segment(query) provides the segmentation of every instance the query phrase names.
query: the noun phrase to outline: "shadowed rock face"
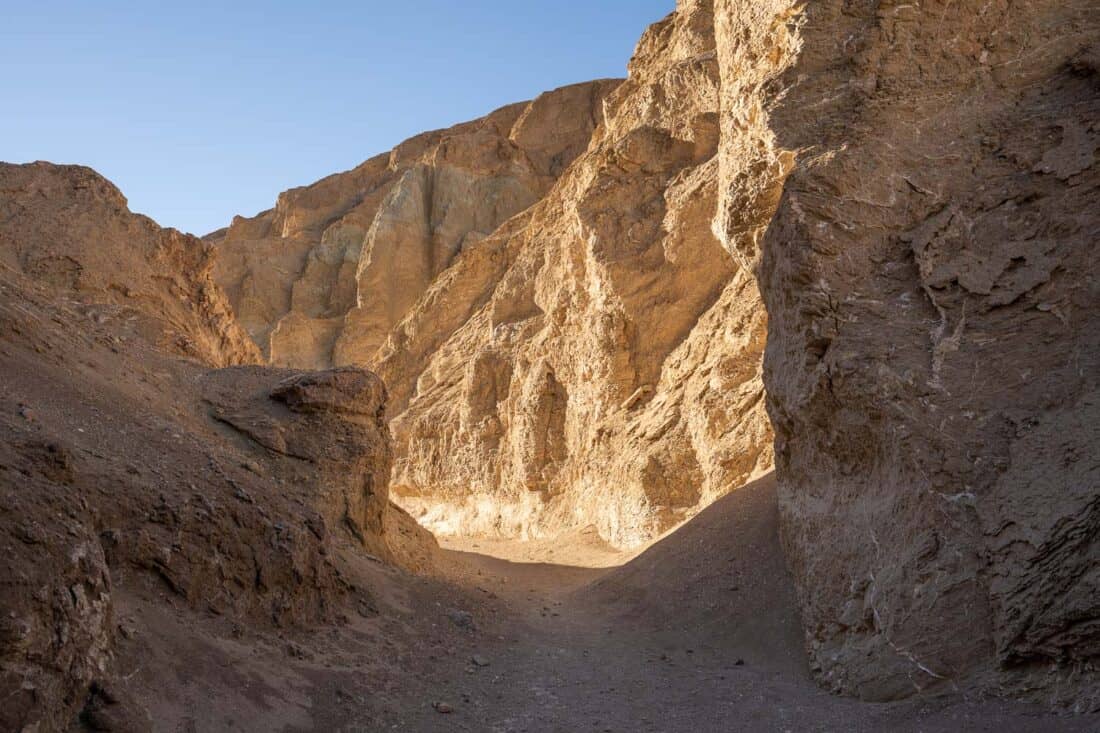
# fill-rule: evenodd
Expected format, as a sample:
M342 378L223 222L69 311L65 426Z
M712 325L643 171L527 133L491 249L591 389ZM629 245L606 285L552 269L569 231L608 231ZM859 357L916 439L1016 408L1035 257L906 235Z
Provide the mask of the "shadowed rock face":
M0 445L0 460L8 471L20 470L20 481L0 480L0 537L5 550L0 556L0 704L0 728L17 731L36 720L46 730L62 730L83 703L89 682L106 672L114 633L110 603L111 583L103 548L90 524L68 514L70 503L65 495L73 490L72 460L60 444L34 441L19 443L5 439Z
M204 396L215 419L232 428L264 450L275 455L282 465L281 476L309 494L308 502L323 518L326 527L344 528L373 553L388 557L389 551L383 536L383 516L388 503L388 485L391 460L388 430L384 422L385 389L379 377L362 369L349 367L301 374L262 368L231 369L207 374Z
M250 219L237 217L228 229L210 236L220 250L217 279L229 294L239 319L274 365L307 368L370 363L392 327L406 315L432 282L460 253L542 197L565 167L586 147L603 100L619 81L605 80L570 86L544 94L530 102L510 105L473 122L419 135L347 172L281 194L275 208Z
M45 730L63 730L83 706L97 707L95 688L120 689L109 668L118 628L112 597L116 585L150 587L155 596L262 628L298 626L337 621L345 603L370 602L370 589L353 587L336 567L335 551L341 544L362 548L384 559L404 561L406 552L422 550L401 537L394 553L386 536L393 523L384 516L389 465L388 433L381 421L383 390L379 379L361 369L302 374L242 366L199 375L189 370L156 386L172 388L184 415L139 410L130 385L104 384L86 376L66 382L67 372L41 363L33 377L23 362L24 376L9 383L35 409L0 421L0 579L0 728L15 730L38 723ZM188 410L195 382L203 383L207 409ZM162 370L173 368L155 355L145 354L142 361ZM97 360L105 355L85 348L79 353ZM57 347L63 338L53 334L46 341Z
M385 390L379 378L357 367L303 374L257 366L205 369L258 357L256 349L234 322L224 297L209 277L211 246L131 214L115 188L89 169L38 164L0 167L0 554L0 730L66 730L80 710L100 721L141 712L120 704L110 665L119 625L114 613L117 589L145 589L162 603L184 605L259 628L300 626L339 620L345 602L370 603L370 590L354 586L338 568L338 547L364 548L379 557L408 565L430 554L429 543L386 509L391 450L384 415Z
M1100 178L1100 79L1096 70L1100 23L1090 2L811 3L797 16L791 3L718 1L719 60L723 68L723 193L718 225L737 260L756 266L769 317L765 380L776 437L776 461L786 549L800 592L809 650L818 678L833 689L875 700L893 699L946 680L976 679L989 687L1083 708L1098 706L1096 667L1100 646L1100 435L1097 430L1100 290L1097 286ZM747 215L779 204L765 234Z

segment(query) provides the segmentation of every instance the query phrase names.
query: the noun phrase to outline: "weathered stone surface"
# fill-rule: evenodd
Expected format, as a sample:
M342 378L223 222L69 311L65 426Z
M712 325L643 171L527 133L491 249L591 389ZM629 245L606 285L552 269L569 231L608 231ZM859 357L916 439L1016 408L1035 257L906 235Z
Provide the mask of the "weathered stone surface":
M0 728L17 730L38 723L42 730L62 730L87 703L97 716L140 715L142 710L100 705L88 697L89 684L111 684L109 664L116 639L111 597L118 586L261 628L288 628L338 621L345 603L370 599L371 589L353 586L340 569L337 549L344 546L417 568L431 562L430 541L385 508L390 456L388 432L381 420L384 392L379 379L359 369L303 374L259 367L238 367L207 372L129 340L108 347L99 342L105 329L76 320L67 306L56 309L33 290L18 292L7 279L0 290L0 315L19 325L16 339L0 338L0 371L5 377L0 403L0 704ZM11 400L13 394L34 407L35 420L28 420ZM393 551L386 534L396 535ZM67 355L56 365L53 354Z
M386 392L380 379L368 371L352 367L300 374L267 368L245 367L213 372L204 377L204 396L214 418L240 432L278 462L277 476L292 483L324 520L324 526L331 530L342 527L373 553L388 557L389 551L384 536L383 515L387 508L391 454L389 433L384 420Z
M718 0L719 60L723 69L722 203L717 225L738 261L756 265L769 317L765 381L775 431L779 493L788 558L798 584L812 662L821 681L838 691L878 700L904 696L943 681L980 680L989 688L1082 708L1100 706L1096 671L1100 640L1100 481L1097 425L1100 291L1097 287L1100 180L1100 85L1095 60L1100 24L1092 2L809 3L800 16L792 3ZM757 215L779 204L765 235Z
M275 208L250 219L237 217L228 229L208 236L221 250L216 277L229 294L240 321L275 365L308 368L370 363L392 327L406 315L436 277L464 250L543 196L563 169L586 147L605 95L619 84L614 79L569 86L541 95L531 102L509 105L479 120L416 136L386 154L374 157L354 169L281 194Z
M719 71L709 2L692 2L646 32L631 63L629 79L609 96L591 143L543 200L463 252L440 276L378 354L377 369L390 388L396 455L393 490L399 501L439 532L550 535L564 528L594 524L606 539L627 547L655 536L771 465L771 441L759 376L766 320L752 278L739 271L711 230L718 192Z
M192 236L157 226L151 219L129 212L125 198L114 185L89 168L38 163L19 165L0 163L0 263L28 276L36 283L84 300L121 305L144 319L149 338L163 348L217 366L260 361L258 350L237 324L226 298L213 281L214 255L212 246Z
M627 81L573 86L447 131L423 134L351 171L284 194L276 208L209 237L228 258L219 274L249 331L275 363L309 368L362 362L378 368L392 398L386 415L381 382L357 368L302 375L246 367L202 375L138 350L119 362L133 393L158 408L156 428L120 421L150 455L151 473L122 474L114 461L137 462L134 445L104 447L120 423L87 418L99 431L85 435L64 409L97 392L69 375L111 390L95 370L75 367L76 317L92 319L91 335L166 267L170 286L138 297L132 311L151 318L156 342L218 365L248 358L217 291L174 270L207 272L208 252L129 215L116 190L82 168L58 178L41 166L4 168L2 262L52 293L96 293L117 309L31 308L64 328L23 327L32 292L7 282L0 306L16 328L0 331L7 374L41 399L0 412L12 441L0 444L0 530L14 548L3 561L14 592L0 597L0 672L15 726L75 709L109 646L110 572L140 571L192 605L283 625L327 616L347 588L328 555L341 537L382 556L431 561L408 515L386 511L387 418L395 434L394 493L426 524L444 532L539 536L590 525L622 547L648 540L769 467L774 423L779 516L814 673L829 689L877 701L943 685L1096 710L1100 645L1100 328L1096 324L1100 180L1100 25L1091 0L872 2L845 0L684 0L640 41ZM101 217L113 223L104 248L84 246ZM170 391L206 401L189 412L159 395ZM58 211L89 196L99 213ZM38 540L35 517L62 517ZM50 543L41 568L31 566L40 541ZM42 255L29 238L59 243Z
M389 413L395 437L394 496L425 524L440 532L543 535L593 523L614 544L635 545L665 530L771 465L771 434L764 411L760 370L766 321L754 283L724 252L711 227L717 200L720 79L710 2L692 2L645 34L632 61L629 80L567 87L446 131L424 134L351 171L284 194L276 208L215 235L222 256L219 274L243 321L274 363L308 367L361 362L379 371L391 394Z
M83 704L87 686L106 670L112 638L110 590L110 578L101 544L88 518L70 513L66 495L72 490L73 476L69 451L58 443L43 443L31 440L18 446L5 439L0 444L0 540L0 669L0 729L17 731L36 724L43 730L63 730Z
M389 434L383 421L385 391L378 377L357 368L306 374L255 366L205 371L210 366L259 357L254 345L236 326L224 297L209 277L212 247L130 214L116 189L88 169L38 165L0 167L0 427L0 729L67 730L82 709L87 725L146 726L145 710L118 694L110 659L117 645L113 612L120 589L258 628L281 629L340 621L345 603L370 604L370 591L349 579L337 551L346 547L421 568L432 559L429 539L411 530L404 515L385 511L390 462ZM393 552L384 537L388 530L399 536ZM67 263L61 280L57 262Z

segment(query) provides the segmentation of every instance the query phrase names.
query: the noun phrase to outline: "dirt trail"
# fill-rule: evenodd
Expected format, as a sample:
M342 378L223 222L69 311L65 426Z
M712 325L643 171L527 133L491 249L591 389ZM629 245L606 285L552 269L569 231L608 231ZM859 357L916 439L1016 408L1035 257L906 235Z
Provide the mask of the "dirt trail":
M812 682L805 662L794 593L785 570L778 541L773 479L768 477L737 491L621 567L607 567L615 558L608 549L579 535L564 543L507 543L478 540L453 541L445 554L446 571L453 581L475 590L480 600L466 610L474 621L465 641L474 654L451 660L440 672L436 689L410 686L408 699L394 701L397 712L384 726L394 730L546 732L557 731L1081 731L1097 729L1098 719L1048 717L1030 707L943 697L889 705L872 705L828 695ZM549 557L568 559L573 565L536 562ZM452 712L439 713L433 702L443 702Z

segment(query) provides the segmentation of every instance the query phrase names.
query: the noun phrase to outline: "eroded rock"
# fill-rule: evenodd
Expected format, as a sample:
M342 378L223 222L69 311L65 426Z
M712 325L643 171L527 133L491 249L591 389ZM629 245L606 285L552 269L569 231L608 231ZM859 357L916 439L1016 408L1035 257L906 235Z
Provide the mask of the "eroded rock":
M395 513L385 512L391 448L382 417L386 393L377 377L358 369L310 374L255 368L205 369L259 355L232 320L224 297L209 278L211 247L130 214L117 190L90 170L41 164L0 168L0 417L0 729L67 730L82 710L85 725L142 730L148 721L141 704L128 704L111 659L118 642L113 609L120 596L149 598L172 613L220 616L256 629L288 629L343 621L347 605L374 609L373 593L338 567L344 547L422 566L431 561L431 544ZM40 262L62 252L74 278L60 280ZM388 525L400 533L399 551L390 553L383 537ZM133 636L133 627L122 624L122 636Z
M249 219L237 217L228 229L209 236L221 252L216 277L229 294L239 319L274 365L301 368L324 368L336 365L369 365L391 329L408 313L434 280L458 255L543 196L563 169L586 147L605 96L619 84L617 80L603 80L560 88L529 102L510 105L474 121L417 136L353 169L281 194L275 208Z
M388 484L391 460L389 433L384 421L386 393L380 378L365 370L351 367L317 372L301 373L245 366L206 374L204 394L214 418L240 432L278 464L272 474L292 483L320 515L329 531L341 527L372 552L387 557L390 551L384 539L383 515L388 505Z
M38 162L26 165L0 164L0 262L50 290L100 304L111 304L128 316L137 314L146 337L163 349L215 366L259 362L259 352L237 323L226 297L211 277L215 262L213 246L192 236L160 227L149 218L129 212L124 195L112 184L90 168Z
M390 388L396 457L393 490L399 501L436 531L535 536L593 524L611 542L628 547L655 536L771 465L771 432L765 415L760 370L766 320L752 279L731 261L711 229L718 193L718 136L720 80L710 3L690 2L646 32L631 63L629 79L608 96L591 144L541 201L462 253L435 282L381 349L376 367Z
M23 455L5 443L0 450L0 544L4 548L0 556L0 728L17 731L37 725L44 730L63 730L83 704L88 686L107 669L112 641L111 580L102 547L86 512L70 512L71 481L55 482L53 462L34 449Z
M769 317L765 380L775 432L779 495L788 557L798 583L811 658L819 679L834 690L876 700L895 699L946 681L979 680L984 687L1081 708L1096 708L1100 559L1096 416L1098 367L1096 253L1100 97L1089 51L1100 37L1100 26L1088 3L810 3L801 14L792 2L717 2L723 85L721 230L733 255L757 270ZM766 234L749 216L777 205Z

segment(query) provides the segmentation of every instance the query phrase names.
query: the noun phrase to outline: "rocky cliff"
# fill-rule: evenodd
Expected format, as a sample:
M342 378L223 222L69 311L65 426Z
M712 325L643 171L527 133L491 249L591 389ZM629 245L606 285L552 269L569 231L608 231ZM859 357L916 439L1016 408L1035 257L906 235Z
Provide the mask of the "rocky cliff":
M646 33L631 63L627 82L570 86L451 130L422 136L345 174L284 194L277 208L253 220L238 219L218 241L224 259L219 274L247 327L275 362L307 366L361 361L378 370L388 385L395 445L394 494L436 531L524 536L552 534L568 527L595 525L606 539L628 547L655 536L771 465L771 439L759 376L766 320L753 279L724 252L711 227L718 196L720 75L710 4L692 2Z
M392 394L391 426L395 435L394 493L440 532L546 535L572 525L594 524L605 538L620 545L636 545L769 466L774 425L779 504L789 563L799 588L811 664L830 688L870 699L893 699L942 683L975 682L986 689L1095 708L1098 568L1096 242L1099 32L1092 2L823 1L800 5L787 0L681 0L675 13L651 28L639 43L627 80L593 108L588 146L571 142L572 163L543 177L547 187L521 198L491 227L459 227L450 247L426 246L433 207L419 204L392 218L376 203L367 204L371 222L333 250L397 274L408 297L397 302L384 279L357 278L354 287L291 285L271 312L282 318L271 339L272 356L292 363L364 358L380 371ZM303 238L289 195L253 238L287 235L271 246L290 259L294 283L312 283L325 242L336 242L339 230ZM291 339L296 304L320 294L344 299L323 317L337 319ZM323 181L297 210L342 212L349 208ZM411 256L361 258L368 249L415 240ZM262 343L274 316L251 327ZM364 307L387 316L355 322ZM361 332L365 348L345 350Z
M501 223L540 199L565 168L586 147L606 96L619 82L603 80L563 88L541 95L533 101L506 106L479 120L419 135L351 170L281 194L275 208L251 218L237 217L227 229L206 237L220 248L216 278L230 296L238 318L274 365L307 368L370 362L392 327L404 317L436 277L462 252L496 229Z
M722 187L718 227L738 263L756 270L769 318L764 380L775 433L779 499L788 559L799 588L811 661L821 681L835 690L877 700L896 698L940 683L979 679L988 688L1084 708L1098 706L1096 666L1100 645L1100 491L1098 417L1097 235L1100 231L1100 79L1097 62L1100 22L1093 2L816 2L807 4L718 0L717 13L723 84ZM760 229L758 214L775 208L769 227Z
M376 367L393 390L393 429L398 448L393 491L437 530L528 535L550 534L570 525L595 525L606 540L632 547L669 528L771 464L771 437L763 406L760 366L766 320L752 279L729 258L710 228L717 201L720 75L709 3L689 3L645 33L630 64L628 80L609 95L591 143L543 200L468 251L441 277L383 348Z
M0 257L4 267L4 398L0 530L9 536L0 653L12 725L76 709L111 648L111 592L117 577L154 578L187 604L276 624L326 617L339 599L370 596L345 584L329 551L335 539L392 558L386 476L399 500L438 532L534 537L590 526L619 547L646 542L773 465L779 518L813 673L831 691L889 701L929 689L974 689L1081 709L1100 708L1100 539L1097 236L1100 232L1100 23L1092 0L930 0L921 4L880 0L684 0L641 38L626 81L571 86L452 129L419 136L353 170L283 194L275 208L199 242L129 214L119 192L86 169L0 168ZM326 369L316 376L256 367L203 370L258 359L210 278L211 266L248 334L275 365Z

